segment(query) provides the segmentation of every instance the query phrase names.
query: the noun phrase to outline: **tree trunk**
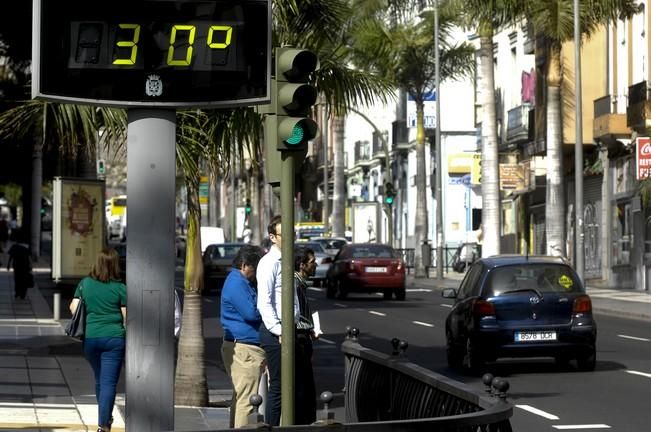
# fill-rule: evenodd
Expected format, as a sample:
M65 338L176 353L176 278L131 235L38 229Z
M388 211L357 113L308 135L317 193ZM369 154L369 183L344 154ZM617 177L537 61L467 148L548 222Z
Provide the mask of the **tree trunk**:
M496 101L493 56L493 42L492 33L480 37L480 97L482 108L481 135L481 184L483 201L482 210L482 256L488 256L500 254L500 203L497 130L496 113Z
M203 273L199 235L200 217L198 179L188 179L187 191L188 197L186 253L184 287L185 291L184 299L182 325L178 346L178 352L175 383L175 404L190 406L208 406L208 392L204 361L205 348L204 344L202 306Z
M547 254L557 256L565 256L565 203L563 185L563 165L561 104L560 87L561 77L560 46L554 44L550 50L548 67L547 90L547 146L546 203L545 209Z
M417 101L417 124L416 147L416 187L417 191L415 223L415 277L418 278L428 277L428 271L427 267L431 267L431 263L424 263L422 254L421 247L428 239L428 223L426 175L425 154L424 104L422 101ZM440 157L440 150L437 157ZM436 204L441 206L441 203Z
M345 188L344 141L345 117L335 116L333 120L334 135L333 139L334 147L334 187L332 200L333 204L332 209L332 237L344 237L345 231L345 207L346 203Z

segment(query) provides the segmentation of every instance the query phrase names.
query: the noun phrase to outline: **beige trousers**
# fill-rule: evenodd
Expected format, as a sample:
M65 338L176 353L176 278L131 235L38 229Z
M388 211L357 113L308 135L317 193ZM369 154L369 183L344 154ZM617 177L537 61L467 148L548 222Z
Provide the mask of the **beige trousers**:
M247 425L248 421L247 416L254 412L255 408L249 401L250 396L257 394L261 375L264 370L265 364L265 351L260 347L227 341L223 341L221 350L223 362L227 373L230 375L233 386L233 401L231 405L231 426L237 428Z

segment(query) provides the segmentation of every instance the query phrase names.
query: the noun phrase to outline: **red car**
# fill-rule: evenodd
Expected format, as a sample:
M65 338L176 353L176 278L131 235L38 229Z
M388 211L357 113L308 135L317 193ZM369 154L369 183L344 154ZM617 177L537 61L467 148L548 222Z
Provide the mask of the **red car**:
M379 244L349 244L344 246L335 257L326 275L326 298L345 298L349 292L361 292L365 293L382 292L385 299L390 299L393 293L397 300L405 300L405 264L393 248L387 245Z

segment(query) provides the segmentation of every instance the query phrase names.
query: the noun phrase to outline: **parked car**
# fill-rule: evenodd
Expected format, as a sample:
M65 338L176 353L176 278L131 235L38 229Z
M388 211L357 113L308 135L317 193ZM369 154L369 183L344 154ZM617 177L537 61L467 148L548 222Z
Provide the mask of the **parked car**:
M204 274L204 295L216 291L220 293L225 279L232 268L232 262L240 249L246 243L222 243L218 244L211 244L206 247L202 257Z
M450 367L459 368L465 365L473 372L482 372L487 361L493 361L501 357L527 357L550 356L563 365L576 358L579 370L589 371L594 370L596 363L596 347L597 325L592 314L591 300L574 269L563 258L546 256L500 255L480 259L470 267L458 290L451 288L442 291L443 297L456 299L446 320L447 360Z
M295 244L295 247L307 247L314 251L315 258L317 262L317 267L314 275L308 279L312 281L314 286L321 286L325 280L327 272L332 262L332 257L324 249L322 244L317 242L310 241L306 242L299 242Z
M346 244L335 257L326 275L326 298L345 298L349 292L362 292L367 293L382 292L385 299L390 299L394 293L397 300L405 300L406 295L405 284L405 264L393 248L386 244Z
M323 247L326 253L327 253L334 257L341 249L345 245L349 242L343 237L314 237L309 240L311 242L316 242L320 243Z

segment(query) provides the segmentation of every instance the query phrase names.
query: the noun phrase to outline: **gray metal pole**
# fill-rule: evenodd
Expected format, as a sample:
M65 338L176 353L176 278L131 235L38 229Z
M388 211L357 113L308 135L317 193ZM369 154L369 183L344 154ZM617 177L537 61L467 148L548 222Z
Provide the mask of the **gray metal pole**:
M282 154L282 170L280 187L281 213L282 211L281 231L282 240L281 251L282 255L281 266L282 291L281 308L282 337L281 344L281 424L285 426L294 425L294 390L295 386L294 365L295 354L294 345L295 326L294 319L294 219L294 203L295 185L294 170L297 158L296 153L285 150Z
M436 112L436 121L435 137L436 153L436 204L437 254L437 279L443 279L444 254L444 243L443 217L442 184L443 179L442 170L442 142L441 144L440 99L441 95L440 88L440 60L439 37L439 1L436 0L434 14L435 21L434 25L435 63Z
M581 58L580 54L581 48L580 11L579 0L574 0L574 29L575 51L575 106L576 128L575 151L575 265L577 273L582 281L584 278L584 244L583 221L583 144L582 117L582 101Z
M324 154L323 156L324 170L323 176L324 180L324 192L323 215L324 232L326 235L330 231L329 220L330 213L329 198L329 174L328 167L329 163L328 146L328 112L326 104L323 102L321 106L322 112L321 141ZM325 98L323 100L325 103Z
M126 422L127 430L140 432L174 430L174 354L173 331L175 254L174 249L175 215L175 110L131 109L128 113L128 131L127 166L129 175L127 181L129 224L127 251L127 281Z
M237 199L235 174L236 162L237 149L234 141L232 142L231 165L231 172L230 176L231 184L231 212L230 216L232 224L231 225L231 234L230 236L231 242L237 242L237 207L238 203Z

